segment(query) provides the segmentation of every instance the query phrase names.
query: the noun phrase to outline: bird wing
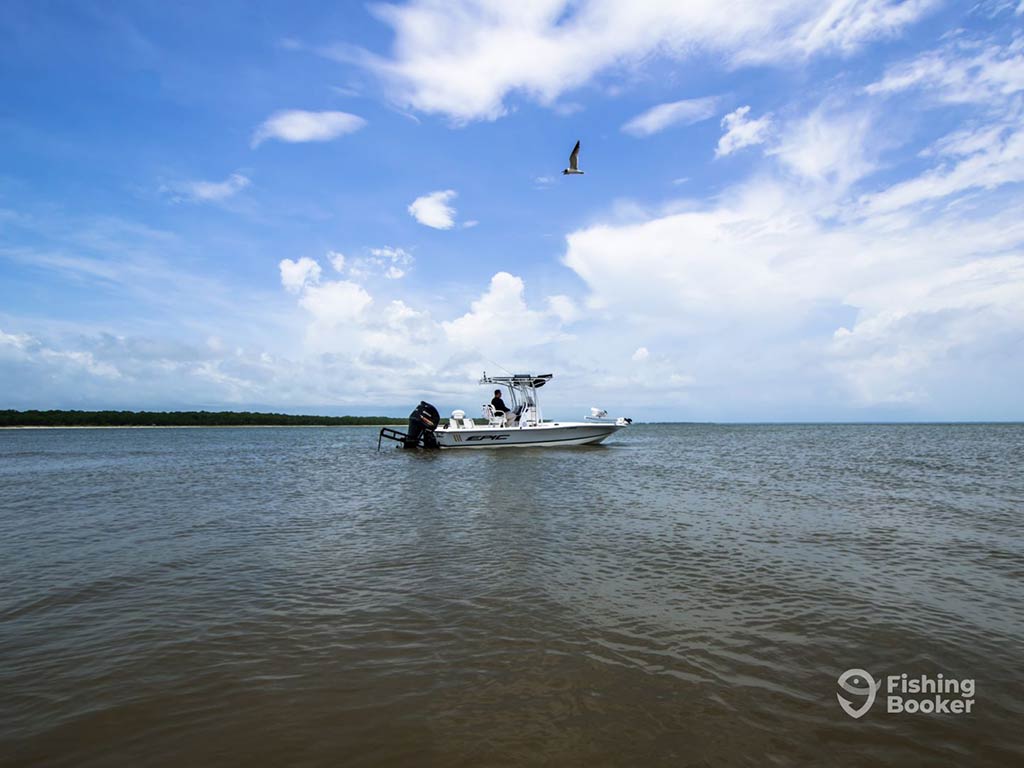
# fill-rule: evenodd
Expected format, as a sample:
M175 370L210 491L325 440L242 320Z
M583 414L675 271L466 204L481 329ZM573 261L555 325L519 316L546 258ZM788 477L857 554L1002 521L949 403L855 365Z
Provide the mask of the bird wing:
M569 166L571 170L578 170L578 158L580 147L580 142L579 139L576 143L574 148L571 153L569 161Z

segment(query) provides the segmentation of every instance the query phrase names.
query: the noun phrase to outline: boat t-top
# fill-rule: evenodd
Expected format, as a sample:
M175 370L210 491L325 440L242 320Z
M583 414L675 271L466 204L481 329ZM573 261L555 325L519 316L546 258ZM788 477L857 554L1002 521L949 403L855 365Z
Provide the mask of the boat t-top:
M407 448L480 448L596 445L632 422L627 417L609 418L606 411L594 407L584 421L552 421L543 419L537 391L551 381L553 374L515 374L504 376L488 376L485 372L478 383L506 389L509 395L506 412L498 410L489 402L481 406L484 423L480 424L462 410L454 410L444 425L435 406L423 401L410 415L408 434L389 428L381 428L378 449L383 438L400 442Z

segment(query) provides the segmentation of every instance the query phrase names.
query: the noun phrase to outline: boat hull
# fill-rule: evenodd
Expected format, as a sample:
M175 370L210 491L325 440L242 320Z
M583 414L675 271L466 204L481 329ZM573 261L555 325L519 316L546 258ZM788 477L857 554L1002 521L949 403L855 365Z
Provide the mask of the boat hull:
M434 433L440 447L446 449L553 447L562 447L599 444L623 427L616 424L546 424L534 427L479 427L468 429L455 429L444 427Z

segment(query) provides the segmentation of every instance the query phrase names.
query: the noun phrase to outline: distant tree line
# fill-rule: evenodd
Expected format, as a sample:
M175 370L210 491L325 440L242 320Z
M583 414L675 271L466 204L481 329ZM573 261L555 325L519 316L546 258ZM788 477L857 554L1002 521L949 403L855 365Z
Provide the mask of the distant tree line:
M330 426L391 425L407 424L407 419L381 416L318 416L247 412L172 411L167 412L132 411L26 410L0 410L0 427L32 426L41 427L98 426Z

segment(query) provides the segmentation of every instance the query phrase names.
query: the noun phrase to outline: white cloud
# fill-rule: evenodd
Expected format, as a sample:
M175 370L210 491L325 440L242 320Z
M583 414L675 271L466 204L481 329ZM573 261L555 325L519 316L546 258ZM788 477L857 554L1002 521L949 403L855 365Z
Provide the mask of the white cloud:
M793 60L824 51L848 53L868 40L892 35L922 15L934 2L919 0L899 3L894 0L800 0L747 4L738 13L734 5L710 0L666 0L629 4L613 0L535 0L527 4L503 4L463 1L416 0L407 4L374 6L374 12L396 31L390 58L340 46L324 51L325 55L362 64L384 79L394 100L402 107L448 115L456 122L496 118L508 112L507 98L514 93L548 106L560 104L562 95L589 82L606 70L634 66L655 55L682 61L698 51L712 51L735 63Z
M185 182L167 187L175 196L177 200L186 199L198 202L219 202L230 198L251 184L251 179L239 173L233 173L222 182L200 181Z
M993 189L1002 185L1024 181L1024 128L1020 127L1019 117L1015 116L1010 121L995 128L988 126L957 132L936 143L932 150L944 160L957 157L956 163L945 162L915 177L895 184L883 190L862 196L860 201L866 212L878 214L944 198L972 189Z
M352 260L349 269L350 275L354 277L365 277L375 275L382 275L389 279L398 279L404 276L414 261L412 254L400 247L386 246L368 249L367 255Z
M868 156L879 149L877 137L869 150L867 137L871 128L871 121L868 115L863 113L848 114L844 113L834 114L820 108L805 117L793 120L782 128L778 142L769 152L782 161L788 169L811 181L829 181L837 192L841 192L850 184L873 170L874 164Z
M638 115L621 127L623 132L639 137L649 136L674 125L688 125L705 120L713 116L717 110L719 101L718 97L704 97L660 104Z
M948 200L968 191L982 191L1024 181L1024 111L1020 99L1024 86L1024 39L1018 35L1007 45L998 45L956 37L942 48L890 68L883 79L867 87L866 92L873 95L886 95L916 89L933 99L924 106L935 108L950 105L976 104L984 109L960 123L961 127L941 137L918 155L938 162L922 173L898 182L884 189L867 192L859 200L864 214L878 215Z
M356 131L365 126L367 122L359 116L339 111L328 111L316 112L297 110L288 110L275 113L260 125L255 132L252 141L254 149L265 141L274 139L290 143L296 143L318 141L328 141Z
M564 261L584 287L530 300L523 278L499 272L486 285L450 286L443 293L463 300L442 303L389 281L410 272L413 254L393 245L280 263L281 290L276 300L245 302L276 321L247 337L180 302L167 315L198 328L189 354L129 355L122 342L75 329L59 344L15 325L0 333L0 381L13 370L34 370L33 386L63 379L109 392L109 379L119 376L125 391L136 391L155 379L190 383L190 396L216 403L223 393L255 402L337 402L405 402L429 394L463 404L484 359L557 372L560 384L551 394L591 392L602 405L653 402L673 416L763 418L796 413L794 403L815 403L818 418L858 418L856 408L901 406L897 416L977 417L980 402L1002 417L1020 414L1021 345L1024 335L1024 127L1015 72L1023 43L996 47L959 40L941 47L941 66L926 66L904 83L900 66L888 69L879 86L843 99L842 83L830 79L827 100L808 92L754 121L748 107L732 113L723 155L749 145L743 129L767 121L752 137L766 149L753 176L700 200L616 204L605 218L583 210L577 221L589 221L567 239ZM99 229L26 258L0 246L0 256L118 291L144 282L166 292L177 284L161 259L186 263L189 246L170 234L126 229L117 237ZM237 305L233 286L211 284L179 293ZM847 32L821 32L838 51ZM888 153L895 136L907 143L897 158ZM543 267L541 281L564 284L556 274ZM795 110L812 100L816 106L806 115ZM908 144L926 134L928 147ZM150 239L149 252L131 252ZM914 135L914 120L928 125ZM528 186L537 170L519 180Z
M10 334L6 333L0 329L0 345L6 345L20 350L25 349L28 344L32 341L31 337L26 334Z
M482 352L486 350L499 354L542 344L561 336L559 324L550 322L552 316L528 308L524 296L524 284L522 278L500 271L492 277L488 290L478 299L472 302L468 313L454 320L441 323L448 341L457 348ZM553 307L566 311L568 306L559 299L554 299Z
M949 103L973 103L984 104L1003 99L1024 89L1024 39L1018 37L1006 45L985 44L957 38L940 49L927 52L911 60L888 68L882 79L867 86L864 91L873 95L898 93L912 89L921 89L936 96L941 101Z
M563 295L554 295L547 298L549 313L558 319L561 323L566 324L572 323L581 316L581 312L574 302L569 296Z
M330 355L347 366L348 379L370 369L402 367L423 372L424 364L413 359L424 344L433 342L441 332L426 312L415 310L399 300L382 303L376 302L364 286L351 279L302 284L298 304L310 317L305 336L305 354ZM393 264L402 262L409 256L399 248L372 249L368 258L355 260L349 269L349 276L381 273L386 277L397 277L404 273Z
M335 251L328 251L326 257L336 272L340 273L345 269L346 257L342 253Z
M371 248L370 253L375 257L391 259L393 261L401 261L406 264L411 259L411 255L403 249L399 247L384 246L377 248Z
M311 314L318 323L328 327L353 322L359 319L372 302L371 296L359 284L349 281L340 280L326 282L320 285L305 285L299 304Z
M814 194L801 182L761 178L730 190L715 203L692 210L651 216L638 223L594 225L569 234L565 262L589 286L588 304L611 319L606 344L622 344L642 333L663 348L687 350L668 364L694 366L693 375L723 399L759 391L759 398L833 398L832 402L865 406L900 403L932 408L947 388L950 358L989 373L987 387L997 387L1008 369L995 350L1024 333L1024 224L1017 214L1024 199L1018 194L985 207L898 218L862 216L848 202L837 220L833 189ZM945 407L962 401L962 393L945 392Z
M820 50L835 50L848 54L859 48L865 41L896 36L902 29L939 5L940 0L906 0L902 2L890 2L886 0L832 0L819 4L820 14L806 21L796 29L790 44L808 55Z
M494 275L486 292L470 305L469 313L448 322L436 322L429 313L397 300L377 303L364 287L349 279L303 286L298 303L309 315L304 344L305 355L327 355L345 372L339 385L347 391L359 381L375 389L373 396L379 397L388 392L400 392L401 401L409 398L409 387L433 388L441 382L457 382L456 390L473 391L469 385L480 372L480 366L497 354L509 362L509 355L521 351L536 364L538 360L534 353L552 342L564 339L559 330L563 317L578 314L572 300L563 295L548 298L548 311L537 311L526 306L522 279L503 272ZM402 379L379 379L380 370L402 370Z
M122 372L114 365L107 361L99 360L91 350L71 349L58 349L29 334L8 334L0 329L0 365L11 362L43 368L45 377L51 380L77 375L82 373L108 380L123 378Z
M480 223L476 220L467 220L462 223L462 228L466 229L475 227Z
M451 229L454 225L456 210L448 204L458 195L454 190L439 190L416 198L408 207L408 211L419 223L432 228L444 230Z
M293 293L298 293L308 285L318 283L321 275L321 267L316 261L307 257L303 257L298 260L284 259L279 263L280 276L282 285L289 291Z
M870 88L870 97L913 87L940 96L931 107L977 99L982 107L918 155L928 166L909 177L872 176L894 143L889 121L879 120L871 106L852 112L847 102L828 100L808 114L771 126L771 134L760 136L777 165L760 167L758 175L725 191L712 202L636 215L629 221L593 225L570 234L564 262L588 284L589 321L606 315L608 342L629 354L628 339L642 335L663 350L686 349L685 359L668 352L661 376L675 382L669 369L726 399L751 398L757 414L783 391L786 399L826 400L841 408L899 408L934 414L970 413L966 402L993 399L1004 413L1016 413L1021 400L1004 383L1020 375L1024 365L1005 354L1024 339L1024 206L1024 126L1010 49L1024 45L1016 42L997 55L990 46L960 46L939 66L913 69L914 77L899 81L904 69L891 70L886 88ZM728 127L749 123L745 108Z
M715 153L715 157L722 157L730 154L742 148L763 143L767 140L771 126L771 119L768 114L755 120L749 120L746 116L750 110L750 106L743 106L728 114L722 119L721 124L726 130L718 142Z

